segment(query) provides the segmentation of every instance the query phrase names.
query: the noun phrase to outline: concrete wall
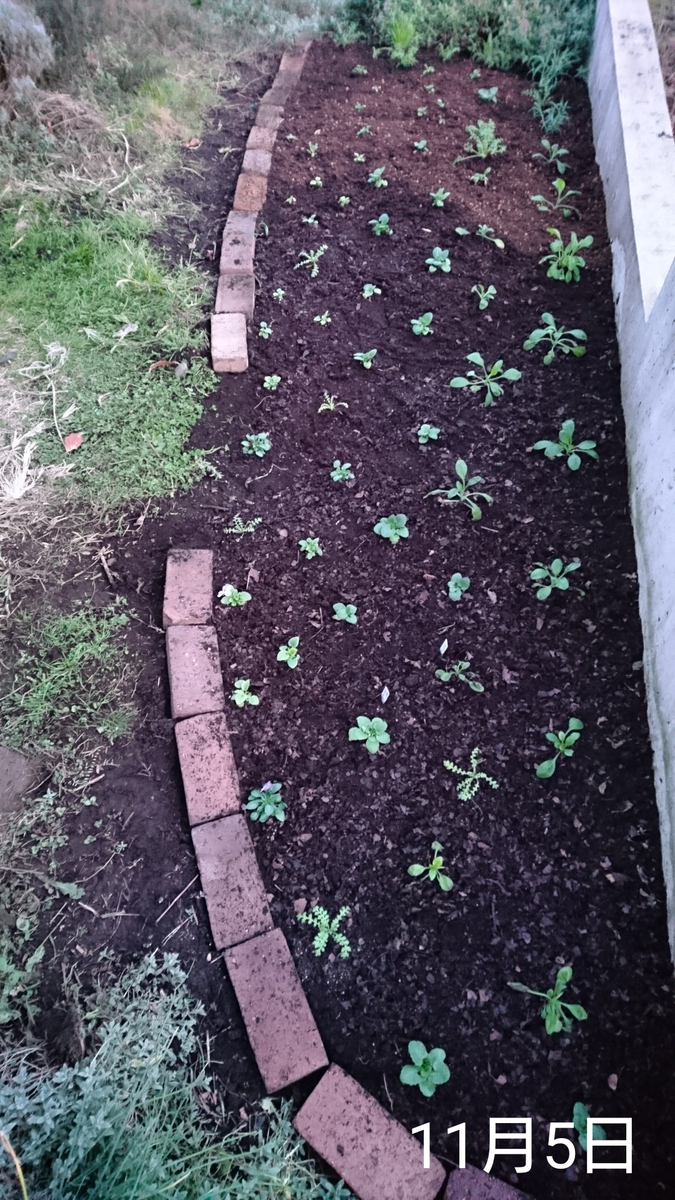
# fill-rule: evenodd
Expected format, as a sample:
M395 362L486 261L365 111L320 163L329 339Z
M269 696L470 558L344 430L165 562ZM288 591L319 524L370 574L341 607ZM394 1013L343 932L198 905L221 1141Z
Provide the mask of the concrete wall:
M648 0L598 0L594 45L589 78L595 146L606 197L608 227L613 251L613 282L622 377L630 494L640 582L640 610L645 645L644 664L668 907L668 923L671 951L675 959L675 147Z

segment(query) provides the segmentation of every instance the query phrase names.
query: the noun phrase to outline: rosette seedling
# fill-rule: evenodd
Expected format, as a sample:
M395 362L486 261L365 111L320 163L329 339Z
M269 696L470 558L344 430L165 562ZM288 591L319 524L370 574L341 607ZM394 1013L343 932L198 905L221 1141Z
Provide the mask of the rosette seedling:
M372 184L377 188L388 187L388 182L385 176L386 166L382 166L374 169L368 176L368 182Z
M425 312L418 317L411 319L411 326L413 334L417 336L426 336L433 333L432 323L433 321L433 312Z
M575 445L574 441L575 421L570 419L564 421L559 433L557 442L542 440L534 444L533 449L544 451L546 457L550 459L566 456L568 468L573 471L577 471L581 464L580 454L584 453L597 461L598 455L595 448L597 443L591 440L585 440Z
M433 1096L437 1087L449 1081L451 1073L445 1061L446 1052L438 1047L427 1051L426 1046L421 1042L413 1040L408 1043L408 1051L412 1062L402 1067L399 1078L404 1085L419 1087L420 1092L427 1098Z
M415 153L429 153L428 141L425 139L421 139L421 140L413 142L413 148Z
M471 182L476 185L480 185L487 186L489 174L491 173L492 169L491 167L487 167L483 172L478 172L471 176Z
M434 426L428 423L424 423L418 428L417 433L418 441L420 445L425 445L430 441L435 441L438 439L440 432L440 428Z
M272 335L272 325L264 321L261 321L259 327L258 336L267 341Z
M538 211L550 213L561 212L564 217L569 218L574 212L578 218L580 216L578 208L570 203L570 197L580 195L580 191L567 188L564 180L559 177L552 182L551 186L555 194L555 200L550 200L540 194L530 196L531 201L537 205Z
M223 606L239 607L243 606L251 600L251 596L246 590L239 591L230 583L223 585L217 596Z
M264 376L263 386L266 390L275 391L281 382L281 377L276 374Z
M319 538L312 537L299 540L298 544L301 550L305 555L308 561L317 556L323 556L323 551L321 547Z
M482 510L477 500L483 500L489 504L493 502L492 497L485 493L474 490L475 485L483 482L483 478L477 475L468 478L468 466L464 460L458 459L455 465L456 481L453 487L436 489L426 494L425 498L436 495L441 503L450 504L462 503L468 507L471 513L472 520L476 521L482 519Z
M430 194L432 202L432 206L443 208L445 201L450 197L450 192L441 187L439 187L435 192L431 192Z
M323 906L316 905L307 913L298 913L297 917L300 922L314 927L318 931L313 940L313 946L314 952L317 957L322 955L326 949L331 938L339 948L341 958L346 959L351 955L351 946L346 936L339 931L339 927L342 922L351 912L349 907L343 905L332 922L327 911Z
M331 479L336 482L344 482L352 480L356 477L351 469L351 464L347 462L342 463L340 460L334 460L333 464L333 468L330 473Z
M326 411L337 411L341 408L347 409L349 405L345 402L339 401L337 395L331 395L325 390L323 394L324 398L317 411L320 413Z
M472 287L471 292L477 294L479 301L479 310L483 311L488 308L490 302L496 297L497 293L496 288L491 284L486 287L481 284L477 284Z
M428 267L429 273L435 273L438 271L445 273L450 273L451 269L451 262L449 250L438 247L434 247L431 256L426 259L425 263Z
M271 449L271 444L269 436L266 432L247 434L242 440L241 444L244 455L254 455L261 458Z
M353 625L357 624L358 619L356 606L352 604L345 604L341 602L333 603L333 619L337 621L343 621Z
M300 639L299 636L290 637L287 643L280 646L277 655L277 661L285 662L289 668L294 669L299 665L300 659L298 648Z
M368 223L372 228L373 232L376 236L391 235L393 231L390 226L388 214L383 213L376 219L371 219Z
M487 390L483 406L489 406L493 403L494 399L502 396L504 389L500 381L516 382L522 378L522 373L513 367L503 371L503 360L499 359L488 368L483 358L478 352L473 352L466 356L468 361L478 367L478 371L472 369L468 372L466 377L454 377L450 382L450 387L457 389L468 388L473 393L479 393L482 389Z
M249 679L239 679L234 681L234 689L230 697L238 707L242 708L247 704L254 706L258 706L260 702L259 697L250 691L251 684Z
M566 356L571 353L575 357L582 357L586 352L586 346L578 344L587 340L587 334L581 329L568 330L562 325L558 326L552 314L545 312L540 315L544 327L533 330L524 343L523 348L528 351L534 349L542 343L549 345L543 360L544 365L550 365L559 349Z
M373 361L377 353L377 349L372 349L367 351L354 353L352 358L356 361L361 363L365 369L372 369Z
M482 101L497 104L498 89L497 85L489 88L479 88L477 91L478 96Z
M540 264L549 263L547 277L563 281L567 283L573 281L578 282L580 278L580 271L586 266L586 259L578 252L593 245L594 239L590 234L580 240L574 230L570 235L570 240L566 245L558 229L548 228L547 232L552 235L554 239L550 244L551 253L539 259Z
M459 602L464 594L467 592L470 586L470 578L456 571L447 582L448 595L450 600L455 602Z
M369 299L376 295L382 295L382 289L371 283L367 283L363 285L362 294L363 298Z
M466 130L470 137L464 146L465 154L454 159L455 164L477 157L483 159L502 154L507 150L506 143L497 136L494 120L484 121L479 119L475 125L467 125Z
M576 1102L573 1107L573 1125L578 1137L580 1146L584 1153L588 1150L588 1124L590 1117L587 1107L581 1102ZM607 1134L604 1128L594 1121L592 1127L592 1137L594 1143L607 1140Z
M328 309L326 311L318 315L313 318L314 323L318 323L322 326L326 326L332 322L332 317L331 319Z
M309 186L320 188L324 187L323 186L323 182L321 176L316 176L309 180Z
M394 546L401 540L409 537L409 531L407 527L407 516L403 514L392 514L388 516L381 518L374 527L374 532L383 538L387 540Z
M547 600L554 590L567 591L570 586L568 575L582 566L580 560L574 560L565 566L562 559L556 558L548 566L541 562L536 563L529 577L536 590L536 598L541 601Z
M282 784L277 782L266 782L261 789L253 789L249 794L245 807L249 814L250 819L255 822L264 823L272 817L283 823L286 818L286 804L281 795Z
M461 782L457 784L457 794L459 799L464 802L470 800L475 796L483 782L493 789L499 789L498 782L485 773L478 769L481 761L480 752L476 746L470 754L470 766L468 770L462 769L451 760L444 760L443 766L452 773L461 777Z
M379 717L371 718L359 715L356 719L356 726L349 728L348 737L350 741L364 742L366 748L371 755L377 754L381 746L389 744L390 736L387 731L388 723Z
M413 862L408 868L408 874L414 878L427 879L431 882L437 881L441 889L446 892L452 889L454 883L443 870L444 860L440 853L443 849L442 844L435 840L432 844L432 854L431 861L425 865Z
M474 673L469 670L470 663L467 661L459 661L448 668L448 670L440 668L435 671L435 677L444 682L459 681L468 684L471 690L477 693L481 693L485 690L483 685L477 679Z
M533 159L542 159L546 165L555 165L560 175L564 174L569 164L561 161L561 159L570 153L567 149L555 143L551 143L548 138L541 138L541 144L544 149L545 153L537 152L532 155Z
M505 243L502 239L494 235L494 229L486 224L481 224L477 227L476 235L482 239L491 241L495 246L501 250L505 250ZM463 235L470 231L462 230ZM455 232L459 232L458 228Z
M298 269L305 267L309 269L311 278L317 277L319 272L319 261L328 248L327 244L323 244L313 251L300 251L298 263L295 264L294 269Z
M518 992L543 998L545 1002L541 1010L541 1015L544 1020L546 1032L550 1035L562 1032L570 1032L573 1027L572 1017L578 1021L587 1020L588 1014L581 1005L564 1002L561 998L573 976L573 968L568 965L560 968L557 974L554 987L549 989L545 992L536 991L519 982L509 982L508 986Z
M583 722L577 718L571 717L568 722L567 731L547 732L545 737L553 746L556 752L553 758L545 760L537 765L535 769L538 778L543 779L550 778L555 772L559 759L572 757L575 751L575 747L583 727Z

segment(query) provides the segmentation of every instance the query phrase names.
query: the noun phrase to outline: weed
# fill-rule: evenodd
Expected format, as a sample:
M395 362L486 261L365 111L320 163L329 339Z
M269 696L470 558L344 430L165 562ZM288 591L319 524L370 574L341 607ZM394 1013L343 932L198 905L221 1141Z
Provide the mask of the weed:
M363 285L362 294L363 298L369 299L376 295L382 295L382 289L371 283L367 283Z
M356 605L350 604L346 604L338 602L333 604L333 619L355 625L358 621Z
M356 361L361 363L365 369L371 369L373 364L374 359L378 352L377 349L372 349L365 352L358 352L353 354L353 359Z
M249 814L251 820L262 824L272 817L283 823L286 818L286 810L287 806L281 795L282 784L277 782L266 782L261 789L254 789L249 793L245 807Z
M424 497L438 496L441 503L448 504L454 504L461 503L467 506L471 512L472 520L476 521L482 519L482 510L477 502L478 498L490 504L493 502L492 497L485 493L473 490L475 485L483 482L483 478L477 475L467 478L468 472L468 466L464 460L458 459L455 464L456 482L452 487L433 490Z
M564 281L568 283L572 281L578 282L580 278L580 272L586 265L585 258L577 252L590 247L595 239L590 235L579 240L574 230L570 235L570 241L566 246L558 229L550 228L546 231L555 237L550 246L551 253L541 258L540 263L549 262L547 277Z
M545 153L537 152L531 156L535 159L541 159L548 165L554 165L561 176L564 174L569 164L561 161L563 157L568 155L569 151L555 143L552 144L548 138L541 138L541 144L544 149Z
M272 298L276 300L280 303L282 302L285 296L285 290L281 288L276 288L272 293Z
M477 284L472 287L471 292L477 294L479 301L479 311L483 311L488 308L490 301L496 297L497 293L496 288L491 284L486 287L481 284Z
M349 728L348 737L350 741L364 742L366 748L371 755L377 754L381 746L389 744L390 736L387 730L387 722L378 717L372 718L365 716L357 716L356 721L356 726Z
M265 375L263 382L263 386L265 390L276 391L281 381L281 377L275 373L271 375Z
M383 538L387 540L394 546L398 543L400 539L405 539L409 537L409 531L407 527L407 517L403 514L393 514L389 516L381 518L374 527L374 532Z
M566 457L568 469L575 471L580 468L581 462L580 454L584 453L595 460L599 458L595 448L597 443L591 440L585 440L577 444L574 443L575 420L569 419L564 421L558 435L558 442L542 440L535 443L532 449L544 451L547 458L554 459L562 456Z
M588 1122L590 1115L586 1106L581 1102L575 1102L573 1109L573 1125L578 1137L581 1148L586 1153L588 1146ZM603 1127L594 1122L592 1129L594 1142L607 1140L607 1134Z
M318 143L312 142L310 141L307 147L306 151L308 155L312 159L316 157L318 149Z
M361 64L357 64L350 73L353 76L361 75L362 76L367 76L368 72L367 68Z
M330 473L331 479L336 482L344 482L352 480L356 477L351 469L351 464L347 462L342 463L340 460L334 460L333 464L333 468Z
M234 681L234 689L230 697L239 708L243 708L247 704L254 706L258 706L260 702L259 697L250 691L250 680L246 679L238 679Z
M325 390L323 394L324 398L318 410L319 414L323 411L336 411L340 408L348 409L348 405L346 402L342 402L337 399L337 395L331 395Z
M315 323L319 323L321 326L325 326L331 323L332 319L330 316L328 309L325 312L321 314L314 317L313 319Z
M470 755L470 770L463 770L450 760L444 760L443 766L449 771L463 778L457 786L458 798L464 802L472 799L478 791L482 782L487 783L492 789L498 789L499 785L494 779L478 769L479 764L481 761L479 748L474 748Z
M319 261L328 248L327 244L323 244L313 251L300 251L300 258L299 262L295 264L294 269L299 269L302 267L306 267L310 269L310 278L316 278L319 273Z
M577 559L564 566L561 558L555 558L548 567L545 563L536 563L529 577L536 589L536 598L541 601L548 599L554 590L566 591L570 588L568 575L581 567L581 562Z
M553 758L543 761L536 765L536 773L538 778L543 779L550 778L555 772L559 757L568 758L573 756L575 746L583 729L583 722L577 718L571 717L568 721L567 731L547 732L545 736L548 741L552 743L556 752Z
M470 586L470 578L462 575L458 572L455 572L447 583L448 595L451 601L457 602L460 601L464 593L467 592Z
M344 209L350 205L351 201L350 197L345 195L341 195L338 200L338 204Z
M431 256L424 261L428 267L429 273L434 273L438 271L445 273L450 273L451 269L450 251L439 247L434 247Z
M299 636L290 637L287 643L280 646L277 655L277 661L285 662L289 668L294 669L298 666L300 659L298 648L300 639Z
M458 661L447 670L441 669L437 669L435 673L436 678L444 682L448 682L456 680L462 682L467 683L471 690L477 693L481 693L485 690L483 685L478 681L473 673L469 669L470 665L468 661Z
M321 176L316 176L309 180L309 186L319 188L323 188L323 182Z
M501 238L494 236L494 229L485 224L480 224L477 229L477 236L490 241L499 249L504 250L505 248L505 242ZM466 233L469 231L464 231L462 232Z
M491 167L487 167L483 172L478 172L471 176L471 182L476 185L480 185L487 186L489 174L490 174L492 169Z
M424 423L418 428L417 433L418 441L420 445L425 445L430 441L436 441L438 438L441 431L439 428L427 423Z
M558 349L566 355L571 354L576 357L582 357L586 352L586 347L577 343L588 340L586 333L580 329L566 330L565 326L558 326L551 313L546 312L541 314L541 319L544 327L533 330L524 343L523 348L528 351L533 349L544 341L550 345L543 359L544 365L550 365Z
M324 555L321 547L319 538L310 537L306 539L301 539L298 543L301 550L306 556L307 559L310 560L315 557Z
M293 205L297 203L297 199L294 195L290 195L286 198L285 203L289 205Z
M429 192L432 202L432 206L443 208L446 200L449 198L451 193L440 186L435 192Z
M360 113L366 110L366 104L360 102L356 102L354 106L355 110Z
M231 584L225 584L217 594L217 596L223 606L228 606L239 607L243 606L252 599L251 595L246 591L239 591Z
M301 217L302 223L312 226L318 226L318 221L316 213L313 213L308 216Z
M497 104L498 100L498 86L494 86L489 88L479 88L477 91L478 96L482 101Z
M466 356L467 360L480 368L480 372L470 370L467 377L454 377L450 382L450 388L467 388L474 393L478 393L485 387L486 395L483 406L490 406L494 400L502 395L504 390L499 380L514 382L522 378L521 372L513 368L503 370L503 360L498 360L488 368L479 352L474 352Z
M531 201L535 203L539 212L554 213L560 210L565 218L569 218L574 212L579 217L579 209L569 203L571 196L581 195L581 191L566 188L565 181L561 178L556 178L551 185L555 193L555 200L551 201L540 194L530 196Z
M271 449L271 444L269 436L266 432L248 434L242 440L241 444L244 455L254 455L261 458Z
M414 16L400 8L396 8L389 14L387 24L386 33L390 58L399 66L403 68L408 68L415 64L419 43L419 37Z
M413 334L417 336L426 336L433 333L432 323L433 321L433 312L427 312L410 321Z
M446 1052L438 1047L427 1051L426 1046L421 1042L413 1040L408 1043L408 1051L412 1062L403 1066L399 1076L400 1082L406 1085L419 1087L421 1094L426 1097L433 1096L437 1087L449 1081L451 1073L445 1061Z
M533 100L532 113L535 119L539 120L545 133L557 133L565 122L569 119L569 106L566 100L552 101L539 87L533 87L527 94L531 96Z
M586 1020L588 1015L585 1009L580 1005L563 1002L561 998L573 976L573 969L570 965L559 968L554 987L549 989L545 992L536 991L519 982L509 982L508 986L521 993L542 997L545 1001L540 1013L544 1020L546 1032L550 1035L562 1032L571 1032L573 1025L571 1018L581 1021Z
M384 213L376 219L372 219L367 223L372 227L374 235L379 236L383 234L391 235L393 231L390 226L389 218L388 214Z
M340 957L346 960L351 954L351 946L346 936L338 930L342 922L351 912L350 908L346 906L341 907L332 922L326 909L319 905L315 905L308 913L298 913L297 917L300 922L314 927L318 931L313 940L313 945L315 956L321 956L327 948L329 940L333 940L340 950Z
M363 125L357 132L356 136L364 136L373 134L370 125Z
M427 139L421 139L421 140L413 142L413 147L414 153L430 153Z
M362 164L366 162L366 157L364 153L354 152L353 159L355 163L360 163Z
M241 535L252 534L262 521L262 517L255 517L247 522L243 522L239 513L234 516L232 525L224 529L225 534L230 534Z
M386 168L384 165L373 170L368 177L368 182L373 184L377 188L388 187L388 181L384 177Z
M504 153L507 148L505 142L496 135L495 123L493 120L485 121L479 119L476 125L467 125L466 130L470 137L464 146L465 154L455 159L455 164L477 157L484 159Z
M259 327L258 336L265 340L269 340L272 335L272 325L264 321L261 321Z
M443 871L444 860L440 853L444 846L439 842L435 840L432 844L432 857L430 862L426 865L414 863L408 867L408 874L415 878L425 878L432 882L437 881L441 889L446 892L452 889L453 881Z

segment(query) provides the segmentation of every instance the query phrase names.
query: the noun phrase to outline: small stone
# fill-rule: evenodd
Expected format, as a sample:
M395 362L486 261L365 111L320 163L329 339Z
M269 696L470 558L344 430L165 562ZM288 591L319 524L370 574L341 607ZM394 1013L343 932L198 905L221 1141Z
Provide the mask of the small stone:
M298 898L293 903L293 907L296 914L304 913L307 907L307 898Z
M469 1165L464 1168L458 1168L451 1172L443 1200L528 1200L527 1196L499 1179L475 1167Z

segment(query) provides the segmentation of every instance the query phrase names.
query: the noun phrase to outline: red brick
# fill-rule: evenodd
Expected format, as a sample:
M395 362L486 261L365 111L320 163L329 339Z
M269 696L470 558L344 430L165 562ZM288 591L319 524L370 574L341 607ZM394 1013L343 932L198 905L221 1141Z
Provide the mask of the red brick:
M283 119L283 108L280 106L261 104L257 112L255 124L260 127L277 131Z
M434 1200L445 1179L445 1171L440 1162L432 1156L430 1168L424 1169L422 1144L392 1117L354 1080L336 1065L332 1065L293 1120L295 1128L316 1152L331 1165L361 1200Z
M280 62L279 72L288 72L298 75L302 72L311 44L311 40L294 46L285 51Z
M276 929L227 951L224 957L265 1087L268 1092L275 1092L327 1065L328 1060L287 943L282 931Z
M263 882L260 875L251 838L243 815L236 814L191 829L214 942L217 949L225 949L270 930L273 926Z
M472 1166L466 1168L453 1170L450 1176L443 1200L529 1200L524 1194L493 1176L487 1174L481 1170Z
M212 618L213 571L213 554L211 550L201 549L174 549L169 552L167 560L163 608L163 625L165 629L172 625L202 625L210 623Z
M224 233L246 237L255 238L257 221L258 215L257 211L248 212L231 210L226 221Z
M253 315L255 303L255 283L253 274L244 275L226 272L220 274L215 303L215 313L242 313L249 320Z
M194 716L203 713L222 711L224 707L224 693L216 631L212 626L173 625L166 630L166 646L171 697L172 716L177 719Z
M259 211L264 205L267 192L267 175L241 173L238 178L233 204L233 210L250 212L254 210Z
M272 89L285 88L290 92L297 84L300 72L299 70L288 69L280 67L272 83Z
M276 140L276 132L271 129L263 128L257 125L252 125L246 144L246 150L264 150L271 154L274 148Z
M190 826L194 826L239 812L240 808L240 786L225 716L221 713L211 713L197 716L177 723L174 727Z
M267 176L271 171L272 156L270 152L262 149L246 149L243 160L242 167L242 173Z
M211 353L213 370L220 373L227 372L231 373L244 372L248 367L248 358L246 328L246 319L243 313L217 313L211 316Z
M253 270L255 247L255 225L253 221L253 228L242 232L226 225L223 235L220 258L219 269L221 273L239 274L246 275L251 274Z
M266 91L261 99L261 105L270 105L283 107L289 99L292 88L287 85L281 85L277 86L276 79L271 88Z

